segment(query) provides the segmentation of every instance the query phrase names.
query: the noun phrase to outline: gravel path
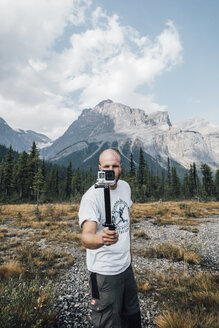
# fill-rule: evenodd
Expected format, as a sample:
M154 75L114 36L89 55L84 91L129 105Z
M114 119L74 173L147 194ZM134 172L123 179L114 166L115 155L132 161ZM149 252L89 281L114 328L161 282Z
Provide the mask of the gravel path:
M175 225L159 226L153 224L153 219L143 219L139 222L133 225L133 234L137 231L144 231L150 239L132 237L133 250L137 250L157 245L166 242L172 242L178 245L183 244L196 246L203 257L202 265L187 265L186 270L195 272L204 271L217 271L219 267L219 217L208 219L198 225L196 233L183 230L180 230L180 227ZM60 295L56 306L60 313L57 324L59 328L90 328L94 327L90 323L90 309L89 311L90 296L88 284L88 278L85 261L85 254L78 249L78 257L73 266L63 277L58 286ZM167 271L170 267L178 271L185 270L185 262L174 262L164 259L150 259L140 256L134 256L133 261L133 269L139 273L143 273L147 270L161 272ZM153 323L153 319L159 314L159 305L150 298L146 298L139 294L142 317L142 327L153 328L157 326Z

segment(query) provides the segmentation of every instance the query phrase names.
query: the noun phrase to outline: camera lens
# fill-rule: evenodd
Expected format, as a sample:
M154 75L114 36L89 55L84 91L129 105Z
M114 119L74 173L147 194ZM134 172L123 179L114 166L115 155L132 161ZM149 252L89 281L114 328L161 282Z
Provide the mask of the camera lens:
M115 175L114 171L107 171L106 174L106 179L109 180L114 180L115 176Z

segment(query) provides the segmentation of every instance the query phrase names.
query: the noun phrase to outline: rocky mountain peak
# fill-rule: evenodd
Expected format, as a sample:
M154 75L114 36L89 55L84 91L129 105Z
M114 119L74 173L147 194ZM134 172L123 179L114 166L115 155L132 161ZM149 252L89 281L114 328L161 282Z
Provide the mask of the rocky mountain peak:
M192 123L185 123L183 129L171 124L167 110L148 113L141 109L128 107L129 106L114 102L109 99L101 102L93 108L84 109L78 119L73 122L64 135L56 140L51 147L45 149L41 154L47 159L61 163L67 163L70 159L77 168L79 162L85 165L91 160L97 161L99 152L106 147L118 147L123 157L128 161L130 153L137 154L139 147L142 147L144 153L165 169L167 165L167 158L183 167L189 168L191 163L195 162L198 164L205 162L209 164L214 169L218 167L219 150L218 143L219 142L218 133L207 135L195 131L194 127L202 127L202 131L206 124L198 120Z
M147 127L148 128L152 127L157 126L162 129L167 128L167 129L172 126L170 121L169 116L167 111L161 111L155 112L148 114L144 110L136 108L132 108L128 106L119 103L115 103L111 100L105 100L100 103L94 107L92 111L110 117L114 123L115 131L123 132L131 128L143 128Z
M0 144L5 146L8 147L12 144L13 149L19 152L25 151L29 151L32 145L33 141L35 141L36 142L38 147L40 148L48 144L51 144L51 141L46 135L30 130L25 131L21 129L14 129L10 127L4 119L0 118Z
M5 120L0 117L0 124L7 124Z
M149 122L153 125L166 125L170 127L172 126L171 121L170 123L169 115L167 111L158 111L149 114L147 120Z
M185 120L175 124L174 126L183 130L187 130L194 131L198 132L204 135L217 134L218 136L219 132L219 127L210 123L204 119L202 118L195 118L191 119Z
M99 108L104 107L105 104L109 104L114 102L113 101L109 99L101 101L98 105L95 106L97 107L101 107Z

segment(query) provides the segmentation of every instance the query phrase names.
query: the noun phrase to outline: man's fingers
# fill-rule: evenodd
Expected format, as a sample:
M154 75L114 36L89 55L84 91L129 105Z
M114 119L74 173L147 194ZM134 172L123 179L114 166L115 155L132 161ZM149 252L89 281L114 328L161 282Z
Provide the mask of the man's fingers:
M118 232L115 230L109 230L109 228L104 228L103 230L103 234L108 236L109 238L113 237L111 238L118 237Z
M118 240L119 235L118 234L116 231L112 231L107 228L104 228L103 231L102 236L103 240L103 244L106 245L110 245L115 244Z
M109 230L109 228L107 227L103 229L103 232L107 234L112 235L116 233L116 230Z
M103 233L103 238L109 240L117 240L118 238L118 233L116 233L112 235L110 235Z

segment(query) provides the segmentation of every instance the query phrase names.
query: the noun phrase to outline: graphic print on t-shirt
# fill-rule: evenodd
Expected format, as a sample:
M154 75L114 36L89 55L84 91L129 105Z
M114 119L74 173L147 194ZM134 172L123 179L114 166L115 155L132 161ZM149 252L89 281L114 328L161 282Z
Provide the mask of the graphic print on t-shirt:
M116 230L121 234L127 232L129 229L129 208L127 204L124 200L118 199L114 204L112 211L112 221L115 225L116 226Z

